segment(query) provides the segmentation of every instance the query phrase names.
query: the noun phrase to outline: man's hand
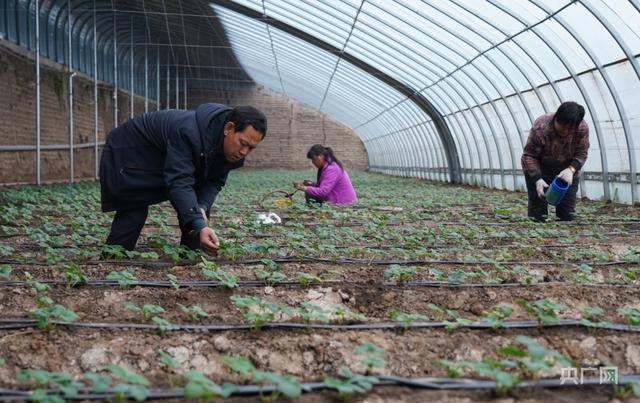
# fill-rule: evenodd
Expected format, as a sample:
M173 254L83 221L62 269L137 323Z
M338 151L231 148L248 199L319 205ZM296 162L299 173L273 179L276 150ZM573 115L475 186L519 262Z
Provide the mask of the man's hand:
M199 235L200 246L204 252L211 256L216 256L219 248L219 241L214 231L210 227L206 227L201 229Z
M538 196L542 199L544 199L545 195L545 190L543 190L549 187L549 185L542 179L538 179L540 180L536 181L536 189Z
M572 183L575 171L572 167L568 167L560 172L558 176L558 177L566 182L571 187Z

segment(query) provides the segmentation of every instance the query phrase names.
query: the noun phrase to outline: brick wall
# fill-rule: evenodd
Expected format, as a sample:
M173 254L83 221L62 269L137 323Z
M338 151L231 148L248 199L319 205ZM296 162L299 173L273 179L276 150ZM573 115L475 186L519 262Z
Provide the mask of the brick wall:
M257 91L232 92L226 91L203 91L189 90L189 107L194 107L203 102L218 102L233 106L238 105L252 105L265 113L268 121L268 134L258 148L247 157L246 166L259 167L301 169L314 168L305 155L312 144L323 144L332 148L337 158L350 170L364 170L368 168L368 158L363 144L352 130L334 121L319 111L306 107L295 101L275 94L271 94L259 87Z
M364 170L368 167L367 155L362 143L351 130L331 120L323 114L277 95L269 94L262 90L241 92L197 91L189 89L189 107L194 107L204 102L220 102L230 105L251 104L264 111L268 118L268 136L256 151L248 157L247 166L304 169L313 168L305 153L312 144L321 143L331 146L338 157L348 169ZM0 39L0 88L4 89L0 102L0 110L4 112L3 123L0 127L0 146L32 146L36 145L35 90L34 53ZM67 109L68 75L63 66L45 59L41 59L41 145L68 144L68 114ZM74 144L92 143L94 135L94 108L93 81L90 77L79 74L74 77ZM0 151L0 184L17 183L34 183L36 179L35 151ZM43 181L64 181L69 179L69 150L41 150L41 177ZM113 99L113 87L101 82L98 97L98 141L103 142L106 135L114 126ZM76 179L94 178L94 147L76 149L74 168ZM118 91L119 120L120 124L129 117L129 93ZM136 96L133 109L137 115L144 111L144 98ZM155 111L155 103L150 100L149 109Z

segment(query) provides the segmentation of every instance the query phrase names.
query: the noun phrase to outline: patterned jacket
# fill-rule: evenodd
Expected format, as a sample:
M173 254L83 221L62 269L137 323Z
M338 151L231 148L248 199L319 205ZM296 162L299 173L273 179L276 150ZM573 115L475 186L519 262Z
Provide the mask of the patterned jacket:
M541 116L535 121L528 138L521 160L522 167L526 177L534 182L541 178L551 180L563 170L571 165L578 171L582 168L588 156L589 142L589 128L587 123L583 120L573 134L562 137L555 132L553 123L554 113L550 113Z

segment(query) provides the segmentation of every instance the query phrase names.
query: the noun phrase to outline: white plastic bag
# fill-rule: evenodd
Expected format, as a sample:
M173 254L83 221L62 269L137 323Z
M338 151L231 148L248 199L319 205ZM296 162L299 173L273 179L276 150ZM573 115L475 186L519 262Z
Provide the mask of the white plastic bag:
M281 224L282 220L281 219L276 213L271 212L268 214L262 213L258 215L257 219L257 223L264 224Z

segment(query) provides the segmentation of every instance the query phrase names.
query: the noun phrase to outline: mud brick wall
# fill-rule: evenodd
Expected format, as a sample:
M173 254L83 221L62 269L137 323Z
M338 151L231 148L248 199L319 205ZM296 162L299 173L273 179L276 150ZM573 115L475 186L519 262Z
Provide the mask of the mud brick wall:
M232 106L241 105L252 105L265 113L268 121L268 132L263 143L247 157L245 166L296 169L315 169L305 155L311 145L320 143L330 147L348 170L364 170L368 168L368 159L363 143L352 130L334 121L319 111L306 107L295 101L274 94L270 94L261 88L255 90L239 92L190 90L188 102L191 109L204 102L217 102Z
M0 87L2 91L0 98L0 109L3 113L0 129L0 146L36 146L36 137L35 56L33 52L7 42L0 40ZM63 66L41 57L41 145L68 144L68 74ZM94 104L93 81L90 77L78 73L74 78L74 144L93 143L94 133ZM0 151L0 184L23 183L36 183L36 151ZM69 158L69 150L41 150L41 180L46 181L67 181L70 175ZM106 134L114 127L113 98L113 86L99 83L98 102L98 142L104 142ZM74 175L76 179L94 178L94 151L92 147L76 149L74 156ZM129 117L130 101L128 92L118 91L119 121L123 122ZM134 102L134 112L138 114L144 111L144 98L136 96ZM155 103L150 100L149 109L155 111Z

